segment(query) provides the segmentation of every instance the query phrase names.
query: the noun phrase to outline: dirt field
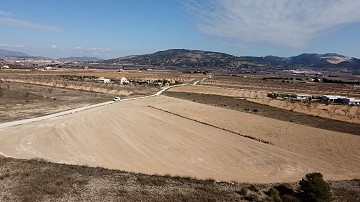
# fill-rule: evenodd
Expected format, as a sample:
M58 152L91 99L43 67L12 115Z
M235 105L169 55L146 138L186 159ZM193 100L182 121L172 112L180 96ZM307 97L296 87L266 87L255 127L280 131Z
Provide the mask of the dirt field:
M2 82L0 85L1 96L0 97L0 123L5 122L29 118L41 116L80 107L112 100L115 95L110 95L98 93L82 91L82 92L74 90L27 84L8 82Z
M118 79L124 77L128 79L169 79L179 81L183 83L198 79L205 78L207 75L199 74L193 74L178 72L179 71L161 70L148 71L142 70L125 70L120 72L117 70L93 69L83 70L65 69L63 70L36 71L26 70L1 70L0 75L4 76L4 77L16 75L21 76L28 76L32 77L37 76L52 76L69 75L84 76L88 76L103 77L113 79Z
M333 131L348 133L356 135L360 135L360 124L351 123L340 121L309 115L275 107L246 100L241 98L209 94L186 93L184 92L172 92L166 91L164 95L188 100L211 105L235 110L275 119L309 126Z
M290 80L282 79L271 79L272 75L240 75L236 76L224 75L218 75L214 74L211 78L201 82L201 84L211 86L242 88L257 90L264 90L274 92L284 92L303 93L318 94L323 95L328 94L345 95L357 97L360 97L360 90L359 86L330 83L313 82L305 81ZM289 76L282 76L285 77L297 77L295 76Z
M276 120L231 110L163 96L159 96L151 98L118 103L73 114L67 116L14 127L0 129L0 152L5 156L25 158L43 158L55 162L88 165L151 174L166 174L196 177L202 179L212 178L217 180L247 182L280 182L297 181L307 173L314 171L322 172L326 179L350 179L360 177L358 169L360 164L359 155L360 137L347 134L328 131ZM265 144L240 135L250 136L270 142L272 144ZM164 110L187 117L183 118L164 111ZM155 109L147 106L152 106L163 110ZM196 121L207 123L203 124Z
M227 96L240 98L244 98L251 101L279 108L316 116L324 117L324 118L337 120L360 124L360 106L333 105L326 105L321 103L317 103L307 104L300 102L287 102L280 100L272 99L267 97L267 91L265 90L241 88L237 88L217 87L213 86L193 85L189 85L176 88L168 90L171 92L183 92L194 93L209 94Z
M186 117L193 120L197 120L221 128L225 128L240 134L244 136L248 136L268 142L272 143L276 148L281 148L294 154L298 154L307 158L307 162L320 161L322 169L329 170L325 172L325 177L338 179L337 178L344 174L351 178L358 178L360 174L358 168L360 165L360 136L351 135L346 133L335 132L272 119L251 114L197 103L173 98L162 99L156 98L159 101L151 105L166 111ZM294 173L299 172L294 170Z

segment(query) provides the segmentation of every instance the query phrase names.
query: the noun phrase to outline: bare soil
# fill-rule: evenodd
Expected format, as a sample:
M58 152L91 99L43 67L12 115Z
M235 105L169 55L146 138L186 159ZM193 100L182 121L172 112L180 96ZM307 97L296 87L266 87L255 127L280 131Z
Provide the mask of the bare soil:
M292 182L300 180L307 172L322 172L326 180L341 180L359 178L360 174L358 168L360 164L359 155L360 136L320 129L277 120L242 112L160 95L160 96L121 102L76 113L65 116L12 127L0 128L0 151L4 156L22 158L43 158L53 162L94 166L151 174L188 176L200 179L212 178L216 180L259 183ZM260 142L256 140L265 140Z
M283 149L283 152L288 151L306 158L306 163L315 162L319 163L319 167L312 171L323 172L325 178L334 180L359 178L360 154L359 145L360 147L360 136L316 128L260 116L253 114L198 103L191 101L174 98L170 98L156 97L157 101L153 101L150 105L157 108L170 113L193 120L231 131L244 137L249 137L266 142L275 147ZM293 167L285 172L289 174L302 173ZM269 155L265 158L259 162L265 162Z
M310 103L297 101L292 102L288 101L284 101L279 99L274 99L267 97L267 91L256 89L251 90L247 88L236 88L220 87L197 85L187 85L169 89L170 92L184 92L189 93L208 94L226 96L239 98L246 99L250 101L271 106L274 107L284 109L314 116L322 117L328 119L339 120L344 122L355 123L360 124L360 106L352 106L337 104L330 104L328 105L323 103L315 102Z
M283 109L269 106L268 105L252 102L245 99L235 97L225 96L210 94L188 93L184 92L176 92L166 91L162 94L169 96L189 100L196 102L230 109L248 113L255 114L260 116L267 117L275 119L299 124L334 131L348 133L356 135L360 135L360 124L344 122L305 114Z
M283 92L306 93L323 95L330 94L337 94L359 97L360 95L360 89L358 86L341 84L330 83L312 82L304 81L300 82L295 80L277 79L268 79L272 77L268 75L238 75L234 76L228 75L213 75L212 78L207 79L204 81L200 82L201 84L211 86L229 87L240 88L244 88L258 90L263 90L275 92Z
M92 92L80 91L62 88L54 88L54 87L20 83L8 82L2 82L0 85L0 96L0 123L30 118L37 117L58 112L89 105L112 100L114 95L105 94Z

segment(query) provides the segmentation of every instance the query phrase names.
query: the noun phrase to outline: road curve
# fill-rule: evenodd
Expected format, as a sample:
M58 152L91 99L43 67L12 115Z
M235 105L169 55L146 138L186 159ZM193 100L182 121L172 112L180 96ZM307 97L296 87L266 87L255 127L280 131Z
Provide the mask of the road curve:
M105 102L87 106L82 107L69 110L52 114L47 115L39 117L21 120L8 122L2 123L0 123L0 129L25 124L39 121L52 118L59 117L71 114L82 111L104 106L115 103L115 101L107 101L109 102ZM152 95L140 97L124 99L123 99L119 102L134 100L147 98L161 95L162 93L170 88L176 87L178 86L185 85L187 84L182 84L180 85L168 86L162 89L156 93Z

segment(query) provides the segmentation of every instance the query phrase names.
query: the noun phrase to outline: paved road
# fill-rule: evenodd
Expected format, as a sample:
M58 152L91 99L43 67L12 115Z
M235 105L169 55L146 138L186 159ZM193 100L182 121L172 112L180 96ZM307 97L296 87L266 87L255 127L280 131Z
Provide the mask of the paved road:
M117 102L113 101L109 101L107 102L101 103L83 107L78 108L53 114L48 115L34 118L21 120L15 121L10 122L0 123L0 129L3 128L15 126L33 122L35 122L47 119L63 116L90 109L107 105L112 104ZM153 95L140 97L125 99L123 99L119 102L134 100L147 98L160 95L165 91L170 88L176 87L181 85L175 85L173 86L169 86L162 89ZM182 85L186 85L187 84L182 84Z

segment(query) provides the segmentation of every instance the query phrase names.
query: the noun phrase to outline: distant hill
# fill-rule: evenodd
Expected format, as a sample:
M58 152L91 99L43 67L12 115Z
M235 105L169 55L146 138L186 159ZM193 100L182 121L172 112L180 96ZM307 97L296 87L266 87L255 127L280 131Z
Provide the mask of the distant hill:
M73 57L61 58L58 60L67 61L98 61L103 60L95 57L82 56L84 57Z
M249 63L246 59L223 53L198 50L172 49L171 50L161 51L151 54L133 56L129 57L125 57L107 60L102 62L110 64L115 63L130 63L140 65L168 66L181 67L216 67L220 68L235 67L239 67L243 65L249 65L258 66L253 62Z
M0 58L3 57L29 57L31 56L27 54L22 52L11 51L0 49Z
M303 54L291 57L281 57L273 56L257 57L243 56L239 57L223 53L204 51L200 50L172 49L171 50L161 51L151 54L132 56L105 60L102 62L109 64L120 64L129 63L137 65L167 66L178 67L193 67L200 68L204 67L208 68L233 69L246 69L254 68L256 69L261 68L271 69L308 68L316 69L329 68L341 68L360 69L360 60L355 58L348 57L332 53L322 54Z

